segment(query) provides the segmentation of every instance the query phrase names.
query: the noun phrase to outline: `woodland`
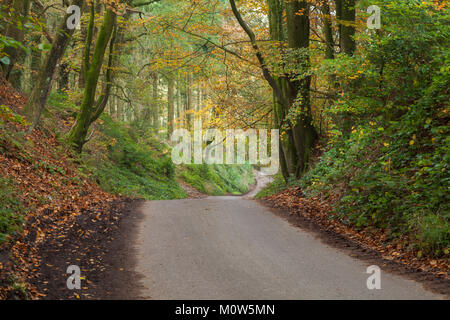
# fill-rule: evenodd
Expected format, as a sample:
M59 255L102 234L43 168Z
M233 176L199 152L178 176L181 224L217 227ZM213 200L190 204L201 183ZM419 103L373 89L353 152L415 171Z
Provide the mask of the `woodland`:
M10 297L11 292L23 298L34 298L42 295L27 278L32 267L39 265L39 246L56 239L72 220L62 213L92 214L104 211L121 199L179 199L191 196L245 194L255 183L254 171L259 167L251 164L174 164L171 158L173 130L181 128L193 131L194 121L201 120L203 129L279 129L279 171L257 197L299 214L305 214L318 223L371 246L392 258L448 278L450 239L450 154L449 100L450 60L450 11L447 1L382 0L0 0L0 234L0 298Z

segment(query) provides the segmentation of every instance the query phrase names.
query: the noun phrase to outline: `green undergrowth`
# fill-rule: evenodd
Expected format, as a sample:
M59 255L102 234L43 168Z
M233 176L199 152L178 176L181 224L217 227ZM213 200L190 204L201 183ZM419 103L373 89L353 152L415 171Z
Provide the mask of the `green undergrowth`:
M205 164L197 165L194 164L190 165L182 165L177 170L177 176L184 181L198 190L208 195L242 194L248 192L255 181L253 174L253 169L251 165L209 165Z
M170 158L169 149L162 143L141 132L136 132L132 126L114 121L107 115L103 115L98 125L99 132L95 139L86 144L83 159L86 166L92 173L96 180L103 189L110 192L136 198L142 198L150 200L157 199L177 199L186 197L186 193L178 184L175 179L175 168Z
M0 244L7 240L8 235L9 236L13 237L20 233L21 229L22 229L23 215L25 212L25 208L19 199L19 198L11 180L8 180L0 176Z
M23 218L26 208L20 199L13 180L0 176L0 244L6 241L8 237L13 237L19 234L22 229ZM9 122L21 124L25 123L23 118L15 113L8 106L0 105L0 152L6 155L14 155L17 159L21 159L28 162L29 155L26 150L30 147L30 143L24 138L25 134L21 132L10 131L6 123Z

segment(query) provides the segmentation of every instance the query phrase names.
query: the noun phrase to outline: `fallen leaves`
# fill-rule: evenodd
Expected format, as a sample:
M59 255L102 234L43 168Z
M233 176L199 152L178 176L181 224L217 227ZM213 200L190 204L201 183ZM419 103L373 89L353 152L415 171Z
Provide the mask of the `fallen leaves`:
M108 213L113 204L118 198L103 191L85 174L81 174L76 165L70 158L70 152L65 146L61 145L52 131L34 130L32 134L23 135L27 128L19 123L5 121L4 129L9 136L19 136L21 144L10 144L8 139L0 139L0 148L7 151L0 154L0 174L3 178L10 179L19 193L20 199L29 210L25 214L22 234L12 238L0 246L0 258L5 257L0 264L0 299L11 298L27 298L37 299L48 296L48 292L36 288L37 283L42 289L49 284L48 279L39 273L45 268L53 269L54 265L40 256L43 247L51 247L55 250L54 254L66 246L67 237L75 232L80 234L80 238L88 238L98 232L104 232L99 222L103 219L108 220L108 228L117 220L110 220ZM0 103L17 110L25 103L25 98L17 94L4 80L0 79ZM12 288L11 278L15 278L15 283L23 285L26 293L20 292ZM89 222L84 229L79 226L84 223L84 216ZM5 137L4 133L0 131L0 137ZM66 270L58 270L64 274Z

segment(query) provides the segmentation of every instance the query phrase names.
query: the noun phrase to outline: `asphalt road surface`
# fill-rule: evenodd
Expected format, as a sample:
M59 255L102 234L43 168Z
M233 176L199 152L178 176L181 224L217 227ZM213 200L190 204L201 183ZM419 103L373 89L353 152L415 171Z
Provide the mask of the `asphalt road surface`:
M311 232L293 226L257 202L246 197L237 196L179 200L146 202L143 206L144 219L140 225L137 243L137 270L143 277L141 295L146 298L157 299L438 299L442 297L424 289L422 285L406 278L381 271L381 289L368 290L366 282L370 274L366 273L368 265L364 262L351 257L341 250L327 246Z

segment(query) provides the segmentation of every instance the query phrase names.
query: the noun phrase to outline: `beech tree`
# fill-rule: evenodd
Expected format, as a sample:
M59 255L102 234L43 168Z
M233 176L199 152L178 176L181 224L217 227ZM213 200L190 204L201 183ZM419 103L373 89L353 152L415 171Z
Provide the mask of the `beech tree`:
M317 139L317 133L312 123L310 100L310 86L311 80L309 75L303 76L299 80L297 75L277 77L271 72L259 47L254 33L243 19L234 0L229 0L232 10L238 22L249 37L265 78L274 91L276 101L274 106L276 123L279 129L286 130L287 138L281 141L282 149L280 161L285 179L290 175L300 177L306 170L312 149ZM286 33L288 46L292 53L290 56L296 57L294 63L299 66L307 73L309 66L308 50L310 29L309 20L309 5L307 1L287 1L281 2L274 0L268 2L269 8L269 16L272 40L284 41L282 21L283 4L287 20Z
M42 112L47 102L48 97L52 88L53 81L56 69L63 56L71 37L74 32L74 28L68 28L67 24L67 20L71 15L71 13L67 13L62 20L55 38L53 41L52 46L44 61L43 65L38 73L36 82L31 93L28 98L27 102L23 109L23 113L31 124L30 130L31 129L35 128L39 121ZM76 5L82 8L84 4L84 0L73 0L70 4Z

